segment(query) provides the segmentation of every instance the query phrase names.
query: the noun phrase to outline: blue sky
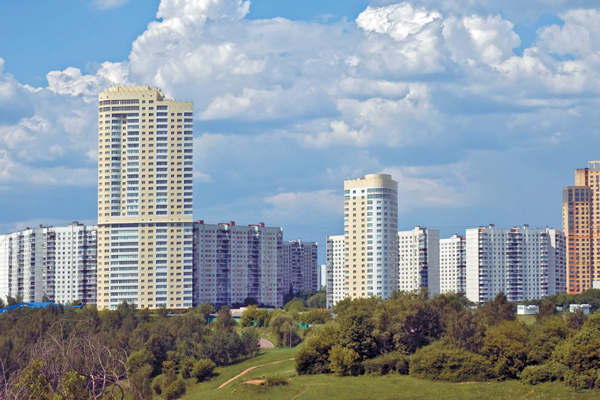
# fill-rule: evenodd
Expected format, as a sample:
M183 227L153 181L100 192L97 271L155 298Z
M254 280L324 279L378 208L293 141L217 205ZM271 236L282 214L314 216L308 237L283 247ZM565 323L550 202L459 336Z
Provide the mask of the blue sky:
M96 100L98 92L114 84L147 84L161 87L170 97L195 101L195 219L216 222L234 220L241 224L262 222L283 227L285 239L318 240L322 262L325 236L343 232L342 197L343 181L370 173L390 173L400 182L400 229L410 229L416 225L441 229L443 237L492 222L499 226L529 225L561 227L561 187L573 184L573 170L599 158L597 129L600 87L600 13L589 0L574 2L555 0L482 0L473 5L470 0L360 1L216 0L0 0L0 233L40 223L59 224L73 220L92 221L96 218Z

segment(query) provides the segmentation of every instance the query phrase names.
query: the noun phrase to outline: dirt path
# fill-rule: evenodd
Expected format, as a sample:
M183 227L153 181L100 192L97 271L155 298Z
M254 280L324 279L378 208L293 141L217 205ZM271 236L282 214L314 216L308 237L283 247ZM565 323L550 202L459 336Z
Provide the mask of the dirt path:
M291 400L295 400L296 399L300 396L305 393L309 390L309 386L307 385L305 390L300 393L292 398Z
M294 358L284 360L276 361L259 365L251 367L245 370L241 373L234 377L230 379L218 387L219 389L224 387L235 380L258 368L269 365L278 364L285 361L291 361L296 359Z

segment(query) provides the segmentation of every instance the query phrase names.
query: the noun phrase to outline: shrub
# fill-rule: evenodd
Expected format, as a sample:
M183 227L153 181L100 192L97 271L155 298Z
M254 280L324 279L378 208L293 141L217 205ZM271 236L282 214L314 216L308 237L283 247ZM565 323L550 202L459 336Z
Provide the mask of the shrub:
M548 362L547 364L526 367L521 373L520 378L523 382L531 385L535 385L539 383L547 382L560 381L564 379L565 374L568 370L565 366L555 362Z
M454 382L477 381L482 381L489 377L490 373L490 363L485 357L439 341L438 342L420 349L413 355L410 361L410 375L418 378Z
M527 340L529 335L528 327L524 324L516 321L504 321L490 328L486 332L482 348L479 353L485 356L493 365L494 373L498 379L515 379L526 366L529 353L529 348Z
M391 353L387 353L370 360L365 360L362 364L365 371L367 373L378 375L386 375L393 372L397 372L404 375L408 374L409 370L409 357L403 352L395 352Z
M176 365L174 361L167 360L162 363L162 372L163 374L167 372L167 371L171 369L175 369Z
M178 378L176 377L176 373L174 368L170 368L172 369L167 370L164 375L164 382L163 389L167 387L177 380L176 379Z
M211 377L215 367L215 363L208 359L201 359L195 362L191 373L193 377L196 377L198 382L203 381Z
M296 356L296 370L299 375L308 374L314 374L329 373L329 351L338 340L339 332L339 326L334 322L330 322L314 331L314 335L307 339L304 346Z
M152 382L152 388L156 394L160 395L162 392L164 386L165 380L164 374L159 376L155 377Z
M270 376L265 378L265 385L268 387L277 386L288 385L288 381L287 378L280 376Z
M162 395L165 400L171 400L178 399L186 393L186 386L185 382L181 377L164 389Z
M189 378L191 376L191 372L193 368L194 364L194 359L190 358L185 358L180 361L180 370L181 376L185 379Z
M332 372L338 373L341 376L358 375L360 371L360 367L359 356L357 352L349 348L338 345L332 347L329 353L330 368Z

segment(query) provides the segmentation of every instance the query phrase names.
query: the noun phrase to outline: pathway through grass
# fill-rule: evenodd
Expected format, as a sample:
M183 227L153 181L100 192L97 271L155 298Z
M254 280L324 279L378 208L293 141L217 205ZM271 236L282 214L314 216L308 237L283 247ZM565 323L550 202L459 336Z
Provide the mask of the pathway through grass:
M278 364L285 361L291 361L295 360L295 358L291 358L289 359L283 360L271 362L272 363L267 363L251 367L245 370L241 373L234 377L230 379L218 387L220 389L226 386L240 377L245 375L250 372L258 368L269 365Z

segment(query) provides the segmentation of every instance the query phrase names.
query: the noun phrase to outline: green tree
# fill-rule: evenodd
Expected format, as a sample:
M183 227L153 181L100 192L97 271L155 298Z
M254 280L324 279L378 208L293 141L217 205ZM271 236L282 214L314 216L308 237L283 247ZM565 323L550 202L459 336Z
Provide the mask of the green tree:
M369 313L365 310L350 310L339 316L340 333L339 344L344 348L352 350L357 353L360 361L366 359L375 357L378 353L377 344L372 334L375 327Z
M516 319L515 307L513 304L509 303L504 293L500 291L493 300L486 302L477 309L477 312L488 326L494 326L506 321L512 321Z
M545 318L550 317L557 315L558 315L558 312L556 308L557 306L551 301L547 299L545 299L540 303L539 307L539 311L537 315L536 313L536 320L541 320Z
M360 371L360 367L359 354L355 351L349 348L340 345L336 345L331 348L329 354L330 368L332 372L339 374L341 376L358 375Z
M333 346L339 342L339 325L335 322L329 322L313 331L314 332L305 342L300 351L296 356L296 370L299 375L308 374L318 374L330 372L329 352Z
M326 308L326 294L324 290L320 290L319 292L307 299L307 306L310 308Z
M499 324L489 328L486 332L481 353L492 363L494 372L499 379L513 379L517 378L520 372L526 367L529 350L527 338L529 333L526 325L516 321L504 321Z
M482 345L485 332L485 328L481 320L468 308L464 308L457 310L449 310L445 317L446 331L444 335L447 342L457 347L466 349L466 350L477 353Z
M295 320L286 314L278 314L272 318L269 324L269 331L273 333L277 338L279 344L290 347L297 345L301 339L298 333L298 326Z
M201 382L206 380L211 377L216 366L214 362L208 359L200 359L195 362L191 373L193 377L197 378L197 382Z
M217 314L217 316L213 322L213 325L216 331L221 332L232 332L236 324L235 320L234 320L230 310L228 306L222 306Z

